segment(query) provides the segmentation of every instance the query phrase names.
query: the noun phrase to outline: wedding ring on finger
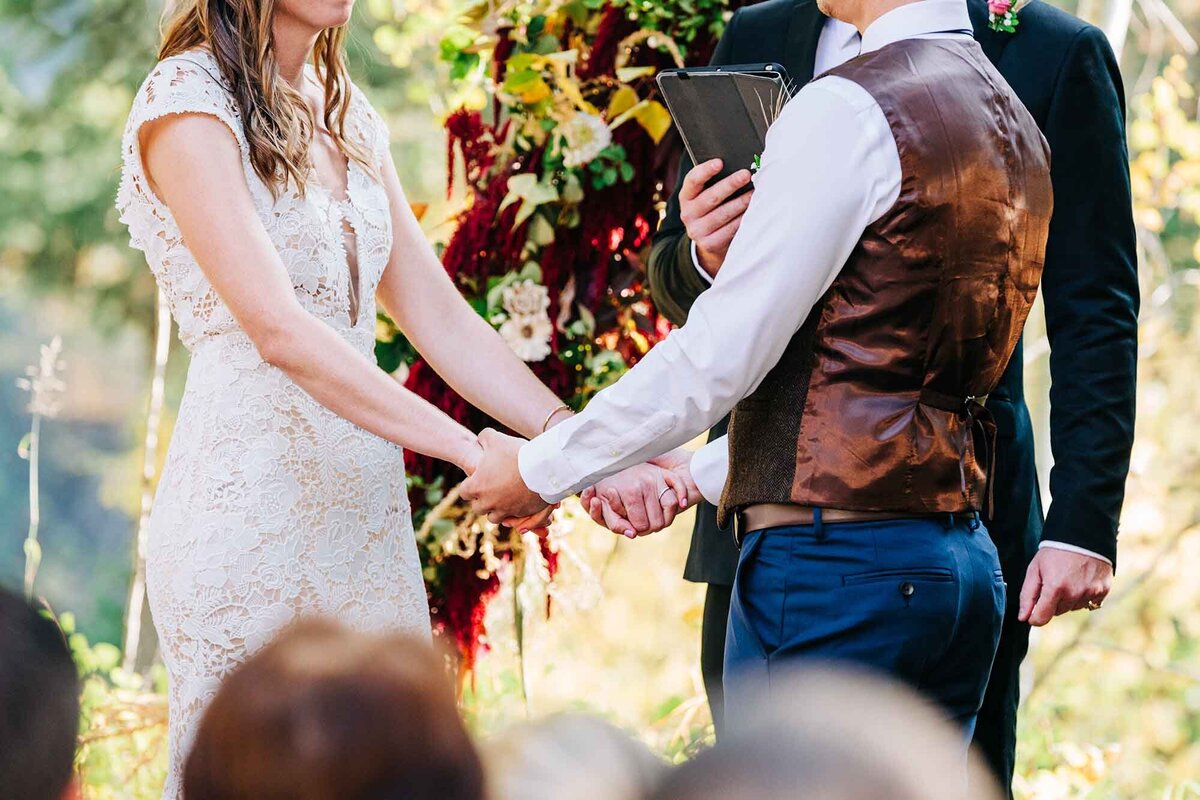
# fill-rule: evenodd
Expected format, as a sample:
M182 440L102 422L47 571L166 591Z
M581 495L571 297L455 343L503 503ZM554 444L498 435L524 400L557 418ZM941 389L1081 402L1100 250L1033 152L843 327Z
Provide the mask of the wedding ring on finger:
M1098 610L1102 607L1103 603L1093 600L1089 600L1086 605L1087 610L1092 611Z
M658 496L658 500L661 505L663 498L668 492L672 492L673 490L669 485L662 490Z

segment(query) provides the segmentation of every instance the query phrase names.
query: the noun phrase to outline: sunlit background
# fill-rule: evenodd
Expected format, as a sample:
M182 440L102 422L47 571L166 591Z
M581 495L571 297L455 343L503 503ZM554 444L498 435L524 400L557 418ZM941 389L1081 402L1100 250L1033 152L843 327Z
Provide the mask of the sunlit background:
M158 464L144 465L148 415L161 388L161 435L168 437L187 364L184 349L171 340L162 386L155 386L155 284L113 211L121 129L135 92L154 60L161 3L148 0L0 0L0 509L0 583L20 588L38 555L36 588L75 628L77 650L90 670L82 769L89 798L155 797L164 762L161 673L153 667L153 632L140 625L142 658L128 660L146 679L121 669L138 523ZM1073 11L1103 27L1120 55L1129 103L1129 136L1139 231L1143 300L1137 437L1121 534L1121 562L1113 596L1099 613L1070 615L1037 634L1027 665L1018 786L1030 798L1200 798L1200 374L1200 133L1195 92L1200 6L1195 0L1083 0ZM502 570L502 587L488 608L486 651L463 687L465 710L483 734L519 718L571 707L597 711L623 724L669 758L682 759L712 737L698 669L701 588L680 580L692 515L649 540L620 541L569 508L557 531L559 572L547 590L535 559ZM479 84L452 80L442 41L455 30L461 6L451 0L361 0L355 14L350 72L388 119L401 178L412 201L430 205L423 219L432 239L445 242L461 197L447 197L445 116L456 107L486 102ZM1051 462L1046 439L1047 347L1037 313L1027 331L1026 359L1043 479ZM33 416L19 379L56 337L61 341L61 407ZM25 546L35 512L40 554ZM28 436L35 417L41 426L35 454ZM31 466L37 466L36 503L31 507Z

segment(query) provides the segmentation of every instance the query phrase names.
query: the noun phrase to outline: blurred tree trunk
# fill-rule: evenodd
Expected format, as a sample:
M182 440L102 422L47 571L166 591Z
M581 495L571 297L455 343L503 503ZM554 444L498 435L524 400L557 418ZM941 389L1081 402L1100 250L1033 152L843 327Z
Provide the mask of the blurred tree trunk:
M160 430L165 398L165 373L169 356L172 322L166 298L159 290L156 303L156 326L153 370L144 441L140 512L134 544L133 571L124 627L123 666L127 671L145 671L153 660L157 645L156 638L146 600L146 551L149 517L152 509L157 481L160 445Z

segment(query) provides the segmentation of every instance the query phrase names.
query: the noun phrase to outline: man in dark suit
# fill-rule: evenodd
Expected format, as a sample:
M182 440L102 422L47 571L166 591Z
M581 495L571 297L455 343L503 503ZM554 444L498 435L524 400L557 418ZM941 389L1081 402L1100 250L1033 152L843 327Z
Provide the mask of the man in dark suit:
M1051 145L1054 204L1042 283L1051 353L1051 444L1055 462L1049 478L1054 500L1044 521L1034 460L1033 434L1023 392L1023 360L1020 347L987 405L1000 428L994 471L994 516L986 521L997 545L1008 585L1008 607L1001 642L974 738L1005 786L1010 785L1014 766L1020 664L1028 648L1029 624L1043 625L1060 613L1099 606L1109 589L1115 563L1118 522L1133 435L1138 294L1122 81L1112 52L1102 31L1039 0L1019 9L1016 33L991 31L983 0L967 0L976 39L1031 113ZM648 264L655 304L675 323L682 325L693 302L716 274L751 197L728 198L751 178L746 171L706 188L720 166L712 163L693 168L685 154L680 168L681 184L669 204ZM713 57L713 64L781 62L797 87L855 54L854 32L823 16L814 0L768 0L735 13ZM737 551L730 532L718 529L713 506L700 507L684 577L708 584L702 636L702 668L718 732L722 723L721 675L725 636Z

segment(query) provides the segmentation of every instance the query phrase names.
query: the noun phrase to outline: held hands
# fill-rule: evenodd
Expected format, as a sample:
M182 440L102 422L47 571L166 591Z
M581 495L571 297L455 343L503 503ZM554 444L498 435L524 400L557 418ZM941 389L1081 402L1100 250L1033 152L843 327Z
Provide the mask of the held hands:
M581 503L595 522L618 534L633 539L662 529L670 525L678 513L701 499L700 493L690 474L690 452L676 451L660 457L653 462L632 467L589 488L581 494Z
M729 199L733 193L750 183L752 175L748 169L743 169L707 188L707 184L722 170L723 162L719 159L713 159L694 167L686 176L679 193L680 217L690 238L696 245L700 266L713 278L717 274L749 204L752 192L748 192L734 199Z
M549 521L553 508L538 495L526 487L519 473L518 454L525 440L506 435L487 428L477 437L482 451L469 478L460 487L461 496L471 502L475 511L484 514L495 524L504 524L524 530L544 527Z
M1110 591L1113 574L1112 565L1100 559L1060 549L1041 548L1028 568L1020 599L1019 620L1039 627L1045 625L1056 616L1077 610L1098 608Z
M632 538L659 530L671 524L678 512L699 500L701 495L690 474L690 452L676 451L649 463L629 468L585 491L581 499L585 508L596 522L619 534ZM460 487L461 496L470 502L476 512L487 515L493 523L528 530L545 527L555 509L524 484L518 469L518 455L524 440L487 429L478 436L481 450L468 470L469 476Z

